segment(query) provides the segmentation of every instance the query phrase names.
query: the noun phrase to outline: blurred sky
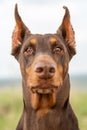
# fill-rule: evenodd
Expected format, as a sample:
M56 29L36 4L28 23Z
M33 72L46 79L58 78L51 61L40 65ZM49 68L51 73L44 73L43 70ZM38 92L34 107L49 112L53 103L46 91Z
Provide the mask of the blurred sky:
M69 8L71 16L71 20L74 30L75 30L76 44L77 55L73 57L73 58L70 63L70 65L69 72L72 74L87 74L87 0L82 1L78 0L42 0L44 1L38 0L7 0L9 1L4 0L0 0L0 79L5 78L12 78L20 76L19 64L17 62L11 54L11 38L13 30L15 25L14 14L14 9L15 3L18 3L18 6L20 14L24 22L31 31L33 33L43 33L41 34L48 33L55 33L59 26L60 26L64 13L63 5L65 5Z

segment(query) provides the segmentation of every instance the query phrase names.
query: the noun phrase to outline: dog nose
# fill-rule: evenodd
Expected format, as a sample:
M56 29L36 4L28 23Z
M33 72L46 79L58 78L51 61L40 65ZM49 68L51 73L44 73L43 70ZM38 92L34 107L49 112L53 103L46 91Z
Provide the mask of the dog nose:
M39 63L35 64L35 68L34 69L38 77L42 79L49 79L53 77L55 73L56 69L55 70L55 65L51 63L47 62L46 63L42 62L37 62Z

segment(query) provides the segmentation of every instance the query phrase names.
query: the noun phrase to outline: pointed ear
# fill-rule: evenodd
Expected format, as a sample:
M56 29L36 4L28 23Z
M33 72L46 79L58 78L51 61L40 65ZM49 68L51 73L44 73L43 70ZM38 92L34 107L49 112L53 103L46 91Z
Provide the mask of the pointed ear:
M18 57L18 55L20 51L20 49L23 43L24 39L30 35L30 32L23 22L18 12L18 8L16 3L15 8L15 13L14 11L15 15L14 13L15 17L16 25L14 31L13 30L12 41L12 53L11 54L15 56L17 59Z
M70 21L70 14L68 8L64 6L63 8L65 9L65 13L62 23L57 32L57 34L62 35L62 36L65 41L69 52L70 58L71 59L73 55L77 54L76 53L75 46L75 40L74 31Z

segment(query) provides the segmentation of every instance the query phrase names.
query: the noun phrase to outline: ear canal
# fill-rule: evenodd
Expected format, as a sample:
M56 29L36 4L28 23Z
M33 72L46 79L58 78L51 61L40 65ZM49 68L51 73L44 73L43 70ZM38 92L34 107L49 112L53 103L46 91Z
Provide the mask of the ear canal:
M12 56L13 54L16 58L18 56L19 52L25 38L26 38L31 34L29 30L25 25L22 20L18 12L18 7L16 3L15 8L14 14L15 18L16 24L15 28L13 32L12 39Z
M71 57L76 53L75 48L75 34L73 28L71 24L70 17L70 13L67 7L66 6L62 7L65 9L65 14L61 25L57 31L57 34L62 35L63 38L68 46L69 53Z

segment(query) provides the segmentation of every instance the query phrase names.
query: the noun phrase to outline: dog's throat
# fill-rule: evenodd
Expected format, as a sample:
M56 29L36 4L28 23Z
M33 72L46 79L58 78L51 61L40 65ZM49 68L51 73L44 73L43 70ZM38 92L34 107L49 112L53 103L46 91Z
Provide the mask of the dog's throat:
M37 108L36 112L39 117L41 117L48 113L53 105L54 104L52 94L38 94L39 100L38 104L38 108ZM36 102L37 102L37 101L36 100Z
M31 99L30 99L32 107L35 111L43 110L47 110L45 112L53 107L56 103L56 94L54 93L45 94L33 93L31 91L30 96Z

